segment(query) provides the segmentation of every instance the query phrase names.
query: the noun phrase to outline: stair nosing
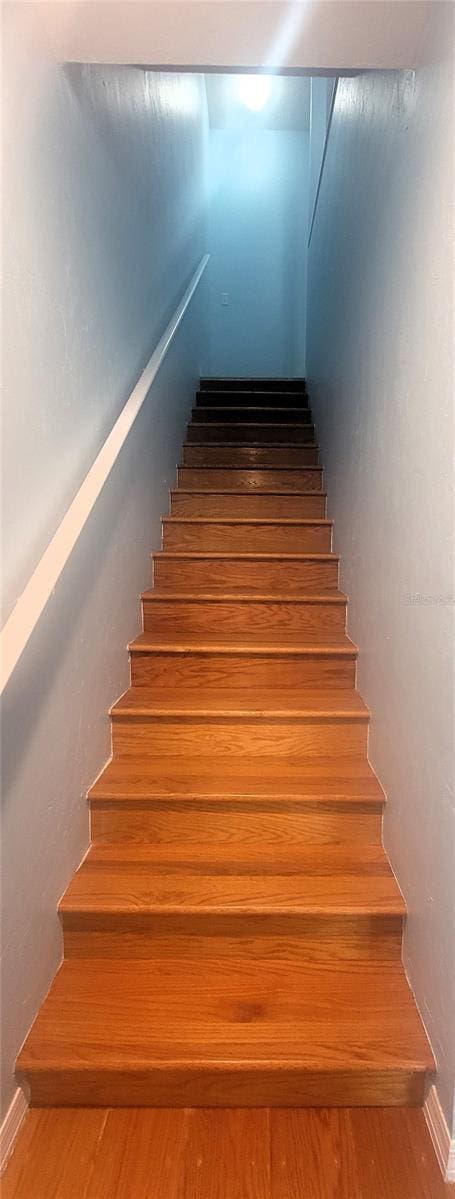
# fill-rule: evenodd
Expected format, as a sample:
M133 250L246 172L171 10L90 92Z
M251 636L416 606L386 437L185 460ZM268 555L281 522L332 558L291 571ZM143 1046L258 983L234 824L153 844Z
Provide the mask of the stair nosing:
M243 697L237 697L233 691L230 706L226 701L226 696L217 696L217 706L212 709L205 706L201 698L198 704L189 694L186 702L174 707L164 701L160 701L158 688L153 689L154 699L148 694L152 689L131 685L111 707L109 713L112 720L157 720L166 719L206 721L220 720L237 721L264 719L272 721L341 723L350 722L369 724L370 712L357 692L349 688L333 689L326 694L333 696L350 691L358 697L359 702L351 708L348 703L336 710L330 707L329 701L300 706L288 696L286 705L268 706L254 703L254 698L249 702ZM136 700L135 707L124 703L126 695L134 695Z
M220 903L201 907L185 902L173 904L156 902L136 908L119 902L117 908L110 908L97 901L91 906L84 905L76 900L66 903L61 899L58 909L60 916L94 916L111 917L114 922L120 917L135 917L139 923L151 916L155 917L204 918L208 919L234 917L244 918L262 916L272 918L298 919L303 917L315 920L354 917L396 921L397 917L403 920L407 913L405 904L397 899L393 906L375 906L372 900L363 907L348 903L311 905L308 903L300 905L283 904L275 905L265 902L261 904L253 902L236 906ZM294 931L290 926L289 935Z
M229 464L222 467L217 467L210 464L203 466L189 466L185 463L180 463L177 469L196 470L234 470L251 473L256 471L261 472L270 470L277 471L290 471L302 473L302 471L323 471L323 466L320 464L309 464L304 466L283 464L278 466L267 464L256 466L248 467ZM309 448L319 448L316 445ZM295 448L295 444L290 448ZM278 448L283 448L279 445ZM241 446L236 448L242 448Z
M329 551L318 553L288 553L283 554L262 552L252 553L213 551L192 551L154 550L151 557L168 558L217 559L267 560L292 561L297 560L323 562L321 561L338 562L340 555Z
M251 592L232 593L214 592L167 592L152 588L141 593L141 598L143 602L159 601L184 603L189 602L205 603L203 602L230 603L235 602L248 603L253 602L268 603L321 604L347 604L349 598L343 593L336 594L315 592L313 596L311 592L295 594L269 593L264 594Z
M173 639L164 643L153 639L153 633L149 633L147 642L143 633L127 644L130 653L144 655L152 653L181 654L187 655L196 654L223 654L227 656L231 654L252 655L282 655L286 656L297 655L311 657L337 657L356 658L359 652L358 647L347 637L345 645L325 644L304 645L306 644L285 645L276 642L264 641L263 645L255 643L251 645L244 643L222 641L212 644L204 642L203 634L196 635L191 639L179 637L176 633Z
M311 426L312 420L297 421L291 419L297 412L312 415L311 410L308 406L296 405L286 405L273 407L273 405L231 405L227 403L218 405L212 404L208 405L198 404L191 409L191 424L213 424L232 423L232 421L211 419L203 420L196 419L196 413L202 413L204 417L210 412L218 413L230 411L230 415L241 413L254 414L267 414L269 419L264 421L244 420L238 420L238 425L260 423L271 425L280 424L284 425L295 424L306 426ZM288 419L271 419L270 413L286 414Z
M219 1056L173 1055L150 1058L146 1064L133 1062L126 1056L118 1056L114 1065L94 1066L93 1062L82 1062L79 1056L60 1058L27 1058L27 1049L21 1049L17 1061L17 1069L33 1077L45 1072L56 1076L70 1073L74 1070L78 1075L91 1074L95 1068L100 1075L122 1074L143 1076L144 1069L159 1073L197 1070L199 1074L227 1071L231 1074L257 1073L261 1075L278 1072L283 1075L299 1071L306 1074L315 1073L318 1077L344 1075L350 1070L359 1071L362 1076L381 1073L405 1073L425 1074L436 1069L435 1061L430 1050L427 1055L420 1058L414 1057L405 1061L398 1059L394 1062L380 1058L366 1061L355 1056L344 1059L335 1065L321 1064L319 1058L277 1056L264 1059L260 1058Z
M191 489L187 487L177 487L170 490L170 496L219 495L225 495L244 498L246 496L272 496L280 498L307 498L320 497L327 498L327 492L322 490L314 491L305 490L298 492L281 491L274 489L267 491L249 491L241 492L234 490L212 488L208 489L197 488ZM191 469L200 469L198 468L188 468Z
M305 428L310 428L314 425L312 421L304 422L259 420L253 421L241 421L237 422L226 419L224 420L200 421L188 422L189 427L204 430L208 428L236 425L237 429L249 429L258 427L267 427L273 429L280 427L289 428L289 430Z
M204 524L213 525L251 525L279 527L312 527L333 528L333 519L320 517L298 518L278 518L219 516L221 517L166 515L161 518L163 524L173 524L196 525Z
M234 441L225 440L221 442L210 442L184 441L183 446L184 449L192 449L196 448L205 450L208 448L234 448L243 450L256 449L260 448L268 450L273 449L285 450L320 449L319 445L314 442L297 443L273 442L260 442L250 441L246 443Z
M216 793L192 789L190 794L175 790L171 792L147 789L138 794L133 794L127 789L113 791L111 785L94 783L87 793L88 802L92 805L106 805L111 804L134 808L139 806L177 804L191 805L198 804L218 806L224 804L229 806L238 804L252 806L257 805L284 808L288 804L301 807L316 807L326 810L336 809L348 811L365 808L373 812L382 812L387 802L386 797L378 785L380 792L374 795L348 795L345 790L333 795L322 795L310 790L305 793L301 792L275 793L273 797L264 793L249 793L245 792L230 793L225 790Z

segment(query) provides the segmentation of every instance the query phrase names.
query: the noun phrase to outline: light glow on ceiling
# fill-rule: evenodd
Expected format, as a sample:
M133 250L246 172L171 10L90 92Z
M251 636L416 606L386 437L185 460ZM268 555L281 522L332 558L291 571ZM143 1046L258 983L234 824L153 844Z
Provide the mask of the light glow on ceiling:
M262 110L270 99L272 88L271 77L264 75L256 75L252 74L239 77L239 96L243 104L252 111L258 111Z

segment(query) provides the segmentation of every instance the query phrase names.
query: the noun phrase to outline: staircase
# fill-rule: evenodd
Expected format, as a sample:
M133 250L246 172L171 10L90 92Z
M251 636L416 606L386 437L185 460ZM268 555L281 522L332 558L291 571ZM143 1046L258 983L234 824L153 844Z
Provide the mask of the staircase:
M143 632L131 645L131 687L112 709L113 758L90 791L93 845L60 904L66 957L18 1060L35 1105L246 1106L418 1105L434 1063L400 960L405 905L381 844L383 793L367 759L369 713L355 687L357 649L345 633L347 599L338 589L338 569L311 416L303 380L202 380L163 530L163 549L154 555L154 588L143 595Z

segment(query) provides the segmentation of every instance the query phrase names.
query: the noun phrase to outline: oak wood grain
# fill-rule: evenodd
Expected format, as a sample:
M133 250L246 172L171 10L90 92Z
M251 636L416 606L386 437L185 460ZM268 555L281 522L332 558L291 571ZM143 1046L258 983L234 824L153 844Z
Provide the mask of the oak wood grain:
M27 1071L34 1104L66 1103L71 1095L77 1103L93 1105L123 1103L159 1106L204 1106L204 1096L211 1098L209 1106L251 1106L263 1106L327 1105L326 1096L330 1093L332 1105L421 1103L426 1072L434 1063L400 962L338 961L329 965L245 959L206 959L206 971L201 973L199 957L183 959L131 960L128 971L119 971L117 961L77 959L64 961L19 1058L19 1069ZM87 1033L87 1011L90 1015L90 1037Z
M91 791L92 831L93 838L122 839L123 843L150 840L167 843L184 839L194 844L204 838L225 843L250 842L258 849L265 843L346 843L360 846L379 842L384 794L367 762L314 761L296 766L289 762L262 762L260 775L255 760L239 759L229 767L229 759L186 758L179 767L179 759L137 759L128 757L112 759Z
M110 761L90 790L90 799L115 798L149 798L154 795L192 799L196 798L267 800L279 803L292 800L304 804L316 802L330 806L334 802L346 804L348 809L361 811L363 807L382 805L385 797L378 780L366 758L354 759L323 758L296 764L271 756L259 766L255 756L245 754L234 759L221 755L210 760L189 754L183 764L162 754L155 760L117 756Z
M98 799L91 802L91 828L94 841L117 841L120 837L125 845L151 841L170 843L179 842L184 838L189 843L198 842L203 834L208 840L224 840L227 852L230 845L239 841L254 844L259 853L264 843L295 844L307 843L330 844L348 843L359 846L380 841L382 812L379 805L357 805L355 810L346 810L346 806L335 800L329 805L321 802L302 802L281 799L277 801L226 799L182 799L163 796L155 799Z
M248 546L248 552L281 553L329 552L331 548L332 532L332 522L322 519L285 519L281 520L245 519L186 517L163 517L163 547L167 550L222 551L243 553Z
M322 491L319 493L309 492L305 494L279 493L262 493L214 492L174 490L170 493L170 513L175 516L197 516L257 518L321 518L325 517L326 495Z
M253 470L266 466L277 468L282 467L303 467L319 464L319 452L317 446L273 445L227 445L207 444L203 445L185 444L182 453L182 464L189 467L221 467L232 466L237 468Z
M190 1112L168 1109L147 1111L140 1108L131 1108L118 1111L109 1111L84 1199L168 1199L177 1199L181 1196L186 1168Z
M154 957L154 953L211 955L298 956L312 961L375 955L376 959L399 957L401 945L401 921L406 908L381 846L365 846L360 860L356 846L280 846L264 844L258 856L256 845L231 845L227 857L225 843L208 845L138 846L127 847L122 843L94 847L74 878L60 904L65 938L65 956Z
M338 557L334 554L303 554L299 555L263 554L183 553L169 552L156 552L153 556L153 568L155 584L159 589L177 592L192 590L216 591L232 593L248 591L262 593L272 592L294 594L309 592L334 591L338 585Z
M154 633L175 632L177 637L197 634L244 635L253 629L259 634L267 633L279 636L286 631L290 635L314 633L321 635L344 632L346 623L346 597L338 591L290 596L273 594L265 595L246 593L235 595L223 593L167 593L159 589L142 593L144 631Z
M338 688L295 691L284 689L226 690L221 697L209 689L183 690L179 693L167 688L131 687L112 708L112 735L114 754L157 754L186 756L203 752L206 757L220 754L282 756L294 762L303 762L308 756L320 758L335 756L352 758L361 757L366 751L369 716L368 709L357 692L348 688Z
M47 1111L30 1112L27 1116L15 1150L0 1185L2 1199L80 1199L85 1199L103 1132L108 1118L108 1111L102 1108L84 1108L77 1110L64 1108Z
M225 639L205 633L193 638L158 634L154 635L145 632L130 644L131 680L134 686L172 686L190 689L200 685L206 688L240 688L247 674L249 688L307 688L354 687L357 655L356 648L345 635L339 634L298 637L283 633L281 637L276 634L274 639L256 635Z
M60 1109L30 1110L2 1184L3 1199L169 1199L405 1199L453 1199L455 1187L443 1183L422 1112L415 1109L392 1108L344 1109L101 1109ZM88 1127L98 1130L93 1155L88 1150Z
M313 424L300 422L294 423L249 423L245 422L227 423L219 423L212 421L203 422L199 421L188 425L185 445L196 444L203 445L212 443L225 446L246 444L252 446L263 444L277 446L282 444L295 446L306 444L315 445L315 433Z
M200 1109L192 1113L189 1125L189 1132L182 1183L182 1199L239 1199L271 1199L270 1113L267 1109L259 1110L234 1109L217 1111Z
M211 490L233 490L243 493L259 493L277 490L292 494L310 491L320 492L322 488L323 468L317 465L301 466L297 469L285 465L277 468L272 465L259 467L237 467L228 465L224 467L209 466L203 467L179 465L177 473L179 488L192 489L205 489L209 494Z

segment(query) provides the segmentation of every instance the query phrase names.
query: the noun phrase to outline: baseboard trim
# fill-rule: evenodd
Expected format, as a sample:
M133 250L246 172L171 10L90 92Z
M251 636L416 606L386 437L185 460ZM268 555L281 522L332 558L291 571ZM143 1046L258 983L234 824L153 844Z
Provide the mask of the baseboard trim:
M432 1085L427 1095L424 1106L424 1114L438 1162L446 1182L455 1182L455 1137L451 1141L450 1132L437 1094L436 1087Z
M28 1108L28 1103L27 1098L22 1088L18 1087L3 1121L0 1130L0 1174L2 1174L13 1149L15 1142Z

